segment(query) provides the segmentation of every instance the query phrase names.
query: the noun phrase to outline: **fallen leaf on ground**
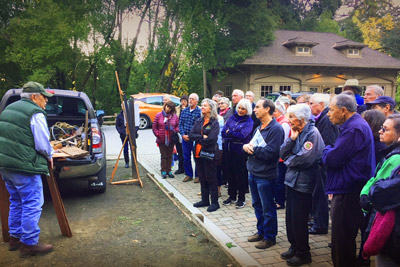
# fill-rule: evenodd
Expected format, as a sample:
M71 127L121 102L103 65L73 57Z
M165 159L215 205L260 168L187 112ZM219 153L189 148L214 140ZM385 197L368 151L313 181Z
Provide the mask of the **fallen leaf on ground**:
M228 242L227 244L226 242L226 246L229 248L236 247L238 246L232 244L232 242Z

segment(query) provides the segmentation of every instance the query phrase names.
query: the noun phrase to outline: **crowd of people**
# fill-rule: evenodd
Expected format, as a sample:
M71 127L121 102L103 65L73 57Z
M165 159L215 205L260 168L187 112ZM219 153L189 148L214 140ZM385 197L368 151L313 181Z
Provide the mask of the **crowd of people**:
M385 96L382 88L377 85L367 86L364 98L360 96L362 89L354 78L346 81L341 94L333 96L320 93L301 95L296 101L292 100L290 92L285 92L275 101L263 98L255 102L255 93L234 89L231 96L232 108L228 98L218 91L211 99L205 98L198 107L199 97L195 93L182 97L178 115L171 101L167 101L153 123L153 129L161 155L161 174L163 178L174 178L170 167L175 145L179 160L179 167L175 174L186 174L182 182L200 183L201 201L192 204L196 207L207 207L207 212L213 212L221 208L218 199L224 186L228 188L228 198L221 201L226 206L234 204L238 210L246 206L246 194L250 193L257 223L256 233L248 238L259 249L266 249L275 245L278 230L277 209L285 209L286 233L291 247L280 256L291 266L298 266L312 262L309 243L309 235L327 234L331 216L331 238L332 260L335 266L370 266L369 256L376 255L376 266L400 266L400 234L400 178L399 174L400 156L400 115L396 110L396 103L391 97ZM361 248L357 254L356 237L361 232ZM196 164L192 168L192 156Z

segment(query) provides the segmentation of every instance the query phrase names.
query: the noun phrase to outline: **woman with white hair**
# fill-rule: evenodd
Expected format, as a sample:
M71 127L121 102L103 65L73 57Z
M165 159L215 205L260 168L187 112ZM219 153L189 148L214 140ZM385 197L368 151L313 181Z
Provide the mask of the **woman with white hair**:
M218 185L216 167L216 163L218 152L218 147L217 142L220 129L218 119L216 103L212 99L205 98L201 104L201 118L197 119L192 129L189 134L190 141L195 142L194 151L194 156L201 186L201 199L202 200L192 205L195 207L204 207L208 206L207 211L210 212L216 211L220 207L218 203ZM211 197L211 206L210 203L210 195Z
M286 172L287 168L282 159L279 159L278 170L278 176L275 182L274 189L274 199L278 210L279 209L285 209L286 193L284 182ZM282 127L284 131L284 140L290 137L290 133L291 127L289 121L285 116L286 111L284 103L279 101L275 101L275 110L273 114L274 117L277 121Z
M288 108L289 121L291 125L291 136L285 140L281 147L280 155L287 167L287 171L285 177L285 184L287 188L286 227L288 241L291 245L288 251L281 254L281 257L286 260L288 265L293 266L299 266L303 264L311 263L311 257L308 239L308 219L312 204L312 195L317 178L320 174L318 166L318 162L322 155L325 145L319 132L314 125L314 122L309 120L311 115L311 111L309 106L305 104L298 104Z
M251 102L247 99L241 99L236 106L236 113L229 118L221 132L225 147L224 152L224 158L226 155L227 171L229 173L224 174L228 181L228 192L229 198L222 202L225 205L229 205L237 199L236 206L239 209L245 207L245 194L248 188L248 174L246 166L247 154L242 150L243 145L250 142L253 125L253 120L251 119L252 109Z

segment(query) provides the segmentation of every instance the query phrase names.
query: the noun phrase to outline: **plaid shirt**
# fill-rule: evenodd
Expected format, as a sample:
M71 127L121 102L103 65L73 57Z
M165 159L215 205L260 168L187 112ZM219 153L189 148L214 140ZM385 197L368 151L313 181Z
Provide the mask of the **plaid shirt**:
M201 117L201 110L200 108L196 106L195 110L190 111L190 107L185 108L183 111L181 111L179 123L179 130L181 135L188 135L190 132L196 120Z

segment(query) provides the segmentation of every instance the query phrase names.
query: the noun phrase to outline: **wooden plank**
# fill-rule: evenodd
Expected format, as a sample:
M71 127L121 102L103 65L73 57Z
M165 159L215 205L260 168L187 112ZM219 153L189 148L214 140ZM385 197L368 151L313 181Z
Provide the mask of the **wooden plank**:
M0 174L0 212L1 220L2 232L2 236L3 242L9 242L9 229L8 224L9 208L10 204L9 199L9 194L6 188L5 183Z
M89 155L90 152L88 151L86 151L74 146L70 146L68 147L64 147L61 149L59 149L59 151L69 155L72 158L81 158L86 156Z
M46 176L50 191L54 208L59 224L62 235L66 236L67 237L72 237L72 233L70 228L65 210L65 208L62 201L56 181L53 170L52 170L49 165L49 170L50 176Z

